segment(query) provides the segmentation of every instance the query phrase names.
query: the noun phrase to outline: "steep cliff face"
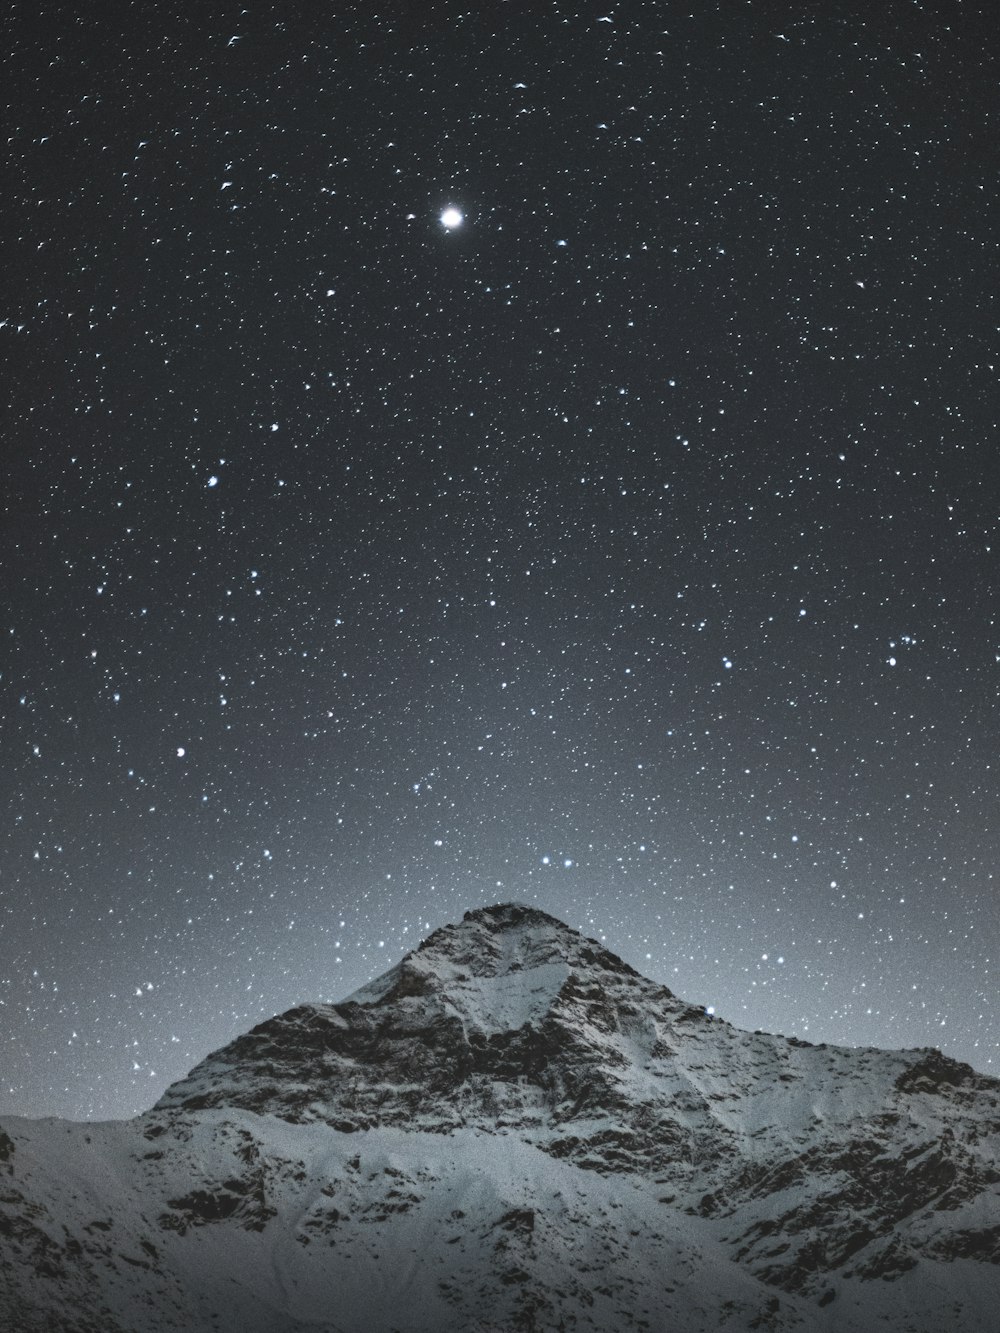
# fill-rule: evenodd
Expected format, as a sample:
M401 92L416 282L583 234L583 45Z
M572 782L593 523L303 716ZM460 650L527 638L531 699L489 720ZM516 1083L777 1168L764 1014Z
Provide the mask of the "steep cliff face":
M94 1126L10 1120L0 1141L0 1309L19 1329L288 1329L667 1329L993 1330L1000 1282L1000 1084L933 1051L846 1050L742 1031L680 1001L598 945L534 908L503 903L436 932L385 975L336 1005L305 1005L272 1019L208 1058L134 1123Z

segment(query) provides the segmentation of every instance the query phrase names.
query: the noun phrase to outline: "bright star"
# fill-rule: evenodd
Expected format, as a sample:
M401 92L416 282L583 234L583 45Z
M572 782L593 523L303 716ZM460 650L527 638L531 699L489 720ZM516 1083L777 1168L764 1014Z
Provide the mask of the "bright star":
M444 227L450 230L459 227L464 219L460 210L454 207L449 207L441 213L440 220Z

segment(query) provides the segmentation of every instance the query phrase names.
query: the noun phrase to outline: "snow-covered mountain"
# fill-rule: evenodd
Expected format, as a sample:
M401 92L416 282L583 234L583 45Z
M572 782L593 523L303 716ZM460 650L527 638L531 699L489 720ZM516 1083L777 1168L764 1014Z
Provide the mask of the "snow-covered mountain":
M995 1333L1000 1321L1000 1084L934 1051L848 1050L738 1030L644 978L598 944L532 907L508 904L478 910L435 933L390 971L337 1005L305 1005L268 1021L208 1058L136 1121L91 1124L7 1118L0 1125L0 1327L16 1333L379 1333L383 1331L644 1330L665 1333L795 1329L850 1333Z

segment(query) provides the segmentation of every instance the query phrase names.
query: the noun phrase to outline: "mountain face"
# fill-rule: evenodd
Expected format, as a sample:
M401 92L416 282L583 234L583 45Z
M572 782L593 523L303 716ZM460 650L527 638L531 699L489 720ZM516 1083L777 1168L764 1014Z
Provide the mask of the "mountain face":
M820 1329L833 1333L994 1333L1000 1305L1000 1084L930 1049L900 1052L842 1049L738 1030L647 980L599 945L535 908L507 904L479 910L434 934L390 971L336 1005L303 1005L264 1023L205 1060L136 1121L89 1124L9 1118L0 1123L0 1327L21 1333L353 1333L641 1329L659 1333Z

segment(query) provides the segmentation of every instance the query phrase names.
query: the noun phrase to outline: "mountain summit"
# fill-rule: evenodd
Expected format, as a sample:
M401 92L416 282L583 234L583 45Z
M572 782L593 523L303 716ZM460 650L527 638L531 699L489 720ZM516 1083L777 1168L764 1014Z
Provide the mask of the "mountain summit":
M304 1005L267 1021L206 1059L133 1123L97 1125L7 1120L0 1136L0 1232L5 1238L0 1315L19 1330L287 1333L398 1330L798 1330L983 1333L994 1328L1000 1278L1000 1084L932 1050L899 1052L841 1049L736 1029L643 977L605 948L534 907L511 903L479 909L435 932L390 970L337 1004Z
M235 1106L296 1121L325 1120L342 1128L369 1129L378 1124L412 1123L415 1115L431 1120L436 1129L464 1125L503 1102L542 1107L568 1084L577 1099L579 1074L591 1095L623 1057L617 1042L608 1037L628 1025L628 1013L644 1002L670 1002L670 992L647 981L610 952L542 911L512 902L467 913L461 923L437 930L396 966L336 1005L304 1005L266 1022L213 1055L165 1093L156 1110Z

